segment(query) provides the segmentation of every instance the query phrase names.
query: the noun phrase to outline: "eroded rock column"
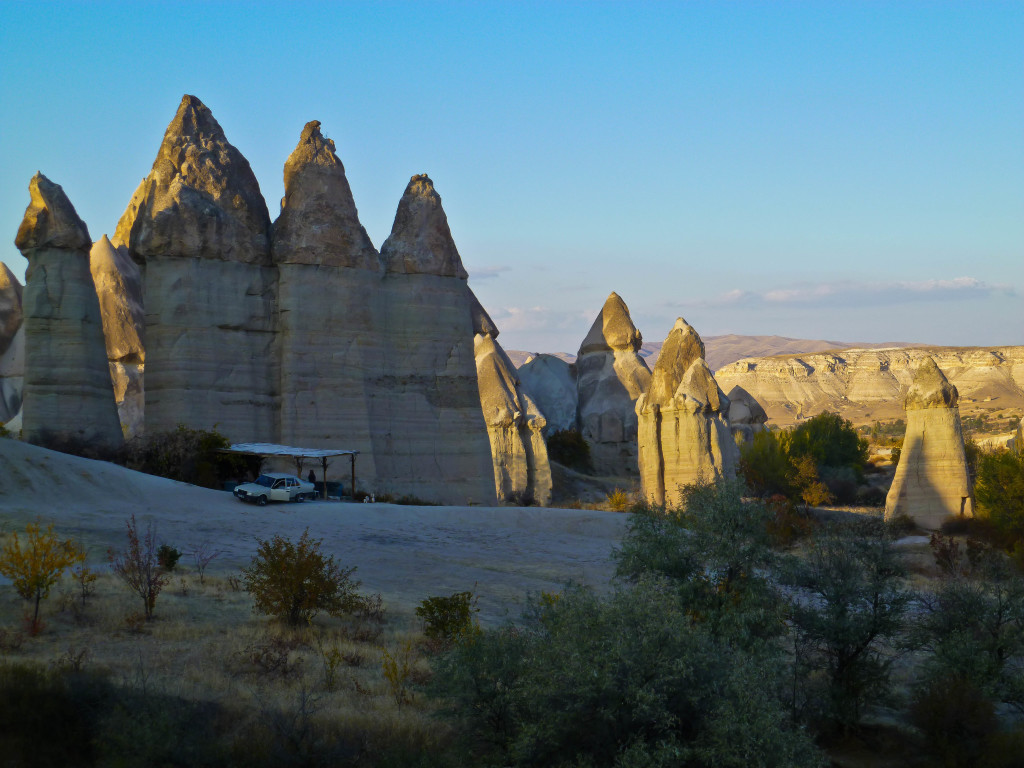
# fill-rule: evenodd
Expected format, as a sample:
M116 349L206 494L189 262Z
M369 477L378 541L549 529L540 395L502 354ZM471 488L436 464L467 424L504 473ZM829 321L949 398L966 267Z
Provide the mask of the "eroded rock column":
M30 181L31 200L14 242L29 262L23 298L25 337L25 356L22 431L24 440L42 445L65 439L114 448L123 443L107 360L100 306L89 269L90 240L88 231L60 186L38 173Z
M22 306L22 285L4 263L0 263L0 424L7 423L19 413L21 406L24 371L24 330Z

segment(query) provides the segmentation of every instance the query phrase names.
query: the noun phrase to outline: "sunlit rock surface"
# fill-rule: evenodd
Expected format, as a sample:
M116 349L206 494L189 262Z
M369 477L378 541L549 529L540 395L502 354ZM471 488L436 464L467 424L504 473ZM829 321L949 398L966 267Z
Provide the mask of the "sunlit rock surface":
M734 437L750 443L757 432L764 431L768 416L762 406L745 390L737 384L728 393L729 402L728 419Z
M906 514L924 528L937 529L948 516L974 517L973 489L970 481L958 408L958 392L930 357L924 357L915 368L912 382L905 399L907 429L894 479L886 500L886 518Z
M318 121L308 122L284 168L285 195L273 230L272 253L280 274L278 296L281 369L280 441L288 445L359 450L358 483L372 490L377 478L369 405L375 383L383 374L384 347L388 342L383 330L383 308L378 300L383 271L378 254L360 222L353 196L333 141L323 136Z
M514 366L495 338L497 332L492 333L478 333L475 338L475 353L481 406L490 441L496 491L499 500L532 500L543 507L550 502L552 483L551 473L543 430L545 419L537 407L523 390Z
M144 340L144 317L141 273L124 248L116 249L105 235L93 245L90 252L90 270L100 305L108 362L121 424L129 437L139 434L143 431L144 411L144 388L143 381L145 357Z
M694 329L679 317L664 343L653 373L649 391L639 397L635 406L639 422L638 445L642 493L652 504L675 506L681 503L681 488L700 480L711 480L734 476L739 455L728 424L729 401L717 384L703 357L704 345Z
M601 474L628 476L637 474L637 421L635 403L651 384L651 372L638 353L643 338L632 322L628 307L614 291L608 298L581 346L576 361L578 404L578 422L581 433L590 445L592 462L596 471Z
M386 492L454 503L493 503L496 497L490 446L480 404L474 349L474 301L437 192L426 174L412 177L399 204L392 232L380 250L385 273L374 301L379 318L377 327L387 335L380 375L369 382L369 406L378 485Z
M22 285L4 263L0 263L0 425L8 422L20 411L21 405L24 370L24 335L22 305Z
M23 439L36 443L48 443L54 439L65 439L115 448L123 443L107 360L100 306L89 268L90 239L88 231L60 186L38 173L31 180L29 188L31 200L14 242L29 262L22 298L25 334L25 354L22 423Z
M207 430L215 427L234 441L276 439L280 371L276 340L277 271L270 261L270 219L258 184L246 159L228 140L207 107L197 97L186 95L167 129L150 174L143 180L118 224L112 244L119 249L123 245L142 270L145 301L146 380L145 385L145 425L147 432L173 429L179 424Z

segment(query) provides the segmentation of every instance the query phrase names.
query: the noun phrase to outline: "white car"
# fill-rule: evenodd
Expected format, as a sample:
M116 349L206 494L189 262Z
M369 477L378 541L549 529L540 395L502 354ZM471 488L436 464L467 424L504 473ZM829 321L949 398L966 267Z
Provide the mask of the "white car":
M235 487L233 494L242 501L251 501L261 506L265 505L269 501L292 501L301 502L307 499L315 499L317 494L314 485L293 475L280 473L269 473L260 475L254 483L246 483Z

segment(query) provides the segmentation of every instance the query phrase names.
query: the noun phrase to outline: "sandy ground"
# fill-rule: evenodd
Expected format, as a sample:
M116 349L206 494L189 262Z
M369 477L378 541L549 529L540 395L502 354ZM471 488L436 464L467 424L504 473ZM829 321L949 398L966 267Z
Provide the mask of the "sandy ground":
M487 507L431 507L323 502L296 504L275 503L262 508L240 502L230 495L136 472L118 466L57 453L9 439L0 439L0 525L5 530L20 530L30 521L54 522L59 534L81 540L90 550L90 561L104 563L107 548L125 546L125 521L133 512L140 523L155 522L159 539L184 552L183 564L194 547L206 542L223 553L209 566L209 574L230 574L247 564L257 548L257 541L278 534L297 539L306 527L343 566L356 566L362 592L380 592L389 608L408 611L426 597L476 588L481 620L490 624L517 615L527 593L560 590L569 580L605 589L615 568L609 557L626 528L628 516L608 512L546 508Z

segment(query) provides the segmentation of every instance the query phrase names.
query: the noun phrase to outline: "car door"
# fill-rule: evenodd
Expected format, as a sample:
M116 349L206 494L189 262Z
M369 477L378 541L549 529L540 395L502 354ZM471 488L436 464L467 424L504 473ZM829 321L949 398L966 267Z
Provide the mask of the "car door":
M282 478L275 481L271 490L271 499L277 501L289 501L289 494L286 485L286 479Z

